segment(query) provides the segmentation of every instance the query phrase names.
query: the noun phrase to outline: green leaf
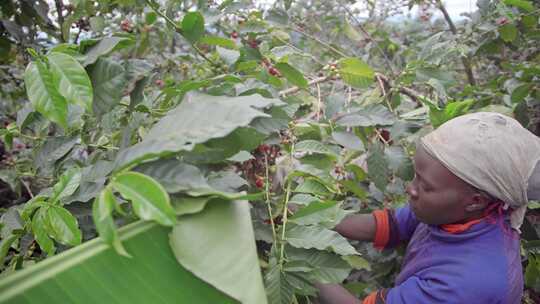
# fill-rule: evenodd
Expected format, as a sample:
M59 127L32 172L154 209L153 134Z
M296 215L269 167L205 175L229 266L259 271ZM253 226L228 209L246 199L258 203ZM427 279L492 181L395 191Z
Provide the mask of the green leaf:
M195 96L187 95L182 103L176 108L172 110L164 117L148 132L143 141L119 153L116 162L116 167L121 168L131 163L135 163L153 157L170 155L180 151L191 151L197 144L204 143L210 140L225 137L240 127L246 126L258 117L270 117L258 109L274 105L280 105L284 103L276 99L267 99L257 94L239 97L213 96L200 94ZM233 155L238 151L234 151L228 157Z
M364 88L370 85L373 81L374 76L374 72L371 67L361 60L356 58L344 58L339 63L339 71L345 83L357 88Z
M20 215L21 209L27 208L28 201L24 206L18 205L20 206L12 206L8 208L4 212L0 218L0 239L5 239L12 235L13 231L16 230L23 229L24 224L25 224L23 220ZM30 204L33 202L29 200Z
M369 155L367 159L368 171L368 175L370 179L375 185L379 190L384 191L388 183L388 177L389 173L388 166L388 161L385 156L384 152L380 144L374 144L369 151Z
M129 199L132 203L134 211L138 217L144 220L154 220L163 225L168 226L173 226L176 219L174 210L171 205L169 196L164 188L156 181L152 178L143 174L135 172L125 172L115 177L111 184L113 188L119 192L124 198Z
M114 209L116 208L117 202L110 188L106 186L95 199L92 208L92 214L95 226L99 235L104 241L115 249L118 254L128 257L130 257L120 241L112 215Z
M395 123L395 118L393 114L385 107L379 104L371 104L363 108L350 113L344 115L337 119L336 123L342 126L347 127L359 127L382 126L391 125Z
M177 223L170 235L170 243L173 251L179 263L188 270L221 291L243 303L267 303L265 292L260 271L248 203L244 201L235 201L229 202L221 200L214 200L209 202L204 211L196 214L184 216Z
M118 63L110 59L101 58L91 67L90 72L92 83L94 90L94 97L93 110L98 115L102 115L110 111L119 103L126 85L127 81L125 69Z
M168 193L175 193L189 190L210 188L202 172L196 167L182 162L173 158L171 159L166 159L142 164L135 169L137 171L151 177L161 184L165 188Z
M29 64L24 74L24 78L27 95L35 110L48 119L58 124L64 128L67 128L67 115L68 113L67 102L64 97L60 94L54 82L52 73L49 71L44 63L40 61L36 61Z
M277 68L287 80L296 86L297 86L301 88L307 88L308 84L307 80L304 77L302 73L290 65L286 63L282 62L275 64L275 68Z
M531 92L532 84L528 83L517 86L511 93L511 99L512 103L518 103L524 100Z
M150 11L145 14L145 23L149 25L150 25L154 24L157 20L157 13Z
M91 82L84 68L71 56L61 53L53 52L47 56L50 69L55 84L60 93L68 103L74 104L78 104L88 112L92 113L93 91Z
M60 136L58 137L52 137L46 138L45 142L36 152L35 163L38 168L45 169L50 169L54 164L57 161L66 155L70 151L72 150L79 140L79 137L74 137Z
M189 197L177 195L171 197L172 204L177 216L188 214L192 214L200 212L204 209L207 204L213 197Z
M343 30L345 35L350 39L357 42L363 39L364 38L346 19Z
M290 221L296 224L301 225L313 225L318 224L323 226L327 228L332 228L340 222L351 212L343 210L337 202L318 202L314 201L316 202L312 202L307 206L302 208L298 211L294 213L293 217L290 217Z
M338 202L312 202L307 206L294 213L294 215L290 217L290 220L294 221L294 220L317 213L324 210L338 206Z
M287 227L288 229L285 235L285 239L287 243L294 247L299 248L309 249L313 248L321 250L330 250L340 255L356 255L358 254L355 249L351 246L347 240L336 232L319 226L294 226L291 228Z
M367 192L364 188L360 187L357 181L349 180L343 180L339 182L344 186L346 190L351 192L357 197L361 199L363 199L367 198L368 193Z
M21 237L17 235L10 235L7 237L2 239L0 243L0 261L1 265L4 265L4 260L8 253L13 243ZM4 268L0 265L0 269Z
M96 45L92 46L86 54L86 58L84 61L83 66L87 66L92 64L96 62L99 57L106 55L113 51L113 50L118 49L129 44L130 40L126 38L122 37L105 37L99 41Z
M217 45L216 50L223 61L228 65L232 65L237 61L240 56L240 52L236 50L231 50L218 46Z
M137 304L150 303L172 303L183 304L206 303L234 304L238 302L222 293L212 286L196 277L177 262L169 244L168 235L171 229L152 222L139 221L120 229L118 233L120 239L133 257L129 259L115 253L113 248L104 243L101 238L97 238L0 279L0 303L70 303L74 304L97 303ZM203 256L209 251L207 246L198 256ZM258 271L258 264L252 268ZM256 301L254 303L266 303ZM211 263L206 266L212 267Z
M182 26L182 35L189 41L193 43L197 41L201 38L205 31L204 24L204 19L200 12L188 12L184 17L181 24Z
M534 255L529 255L527 268L525 269L524 278L524 282L527 287L532 288L537 288L540 284L540 260Z
M308 179L307 179L300 185L294 190L294 192L311 194L318 195L322 195L322 196L330 194L329 190L325 186L325 185L315 179L311 178L310 178Z
M294 147L295 151L298 152L317 153L321 154L325 154L333 157L337 157L337 154L335 150L331 148L332 146L325 144L321 143L320 141L312 140L305 140L297 143Z
M512 24L506 24L500 27L499 28L499 33L501 38L506 42L511 42L515 40L518 34L518 30L516 26Z
M243 151L240 151L234 155L228 158L227 160L234 162L244 162L246 161L254 158L254 156L250 153L246 151L242 150Z
M292 203L300 205L308 205L313 202L321 202L319 201L321 200L316 197L308 194L304 194L300 193L302 194L297 194L292 197L289 201L289 203Z
M311 281L327 284L338 284L343 282L347 277L351 271L351 267L343 260L344 258L355 257L361 258L357 256L349 256L341 257L333 253L315 250L313 249L303 249L287 247L286 253L289 261L303 261L312 267L313 269L308 275Z
M503 0L504 4L517 7L524 10L528 12L530 12L534 11L534 6L530 1L520 0Z
M205 44L223 47L229 49L237 49L237 47L234 41L233 40L217 36L203 36L199 41L199 43L203 43Z
M287 277L285 273L281 271L280 267L277 265L270 269L266 274L264 280L265 278L266 291L268 295L269 304L291 304L294 294L294 288L287 279Z
M51 238L49 237L48 233L50 224L48 215L47 214L47 207L40 207L36 212L32 220L32 225L31 223L33 233L36 240L42 250L46 252L49 256L53 255L55 251L55 247L53 242Z
M60 200L73 194L80 185L81 177L81 170L76 167L72 167L66 171L60 176L59 180L53 187L53 194L51 198L51 203Z
M78 224L76 219L69 211L62 207L58 206L50 206L47 210L47 214L50 230L51 236L56 240L61 243L66 245L70 245L74 246L80 244L82 239L81 231L79 229Z
M357 151L365 151L365 148L363 143L358 136L357 137L354 133L338 131L336 131L332 133L332 138L340 145L341 145L347 149Z
M441 110L431 103L427 102L426 103L429 107L430 110L429 113L430 120L434 128L436 128L445 122L454 118L468 113L470 107L474 104L474 100L470 99L469 100L459 101L452 102L445 105L445 108Z
M349 265L355 269L360 270L366 270L371 271L371 267L369 262L365 259L357 255L353 255L349 256L344 256L342 257Z

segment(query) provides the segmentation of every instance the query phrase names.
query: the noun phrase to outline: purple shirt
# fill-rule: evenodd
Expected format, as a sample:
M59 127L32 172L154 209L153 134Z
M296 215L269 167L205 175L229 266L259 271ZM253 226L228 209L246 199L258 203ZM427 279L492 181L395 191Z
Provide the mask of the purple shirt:
M510 228L508 216L495 214L472 226L464 232L453 234L447 232L438 227L420 223L408 206L390 212L390 243L384 248L390 248L401 242L409 241L402 269L395 282L395 287L386 291L386 303L391 304L405 303L410 304L447 303L460 304L464 303L487 304L517 304L522 302L523 282L519 236L515 231Z

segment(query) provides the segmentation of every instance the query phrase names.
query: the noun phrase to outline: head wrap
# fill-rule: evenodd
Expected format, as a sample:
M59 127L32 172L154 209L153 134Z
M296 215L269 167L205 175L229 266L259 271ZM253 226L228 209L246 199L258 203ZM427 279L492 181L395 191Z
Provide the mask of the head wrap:
M421 139L421 143L428 153L439 161L454 174L474 187L489 194L505 203L505 208L511 207L513 211L510 218L512 227L518 231L523 221L527 207L528 199L540 199L540 139L522 126L515 119L498 113L484 112L478 112L457 117L443 124L438 128Z

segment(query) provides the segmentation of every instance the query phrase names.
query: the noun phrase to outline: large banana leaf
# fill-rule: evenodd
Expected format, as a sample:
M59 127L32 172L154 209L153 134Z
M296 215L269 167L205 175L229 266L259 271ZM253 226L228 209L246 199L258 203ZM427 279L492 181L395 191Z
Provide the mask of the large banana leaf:
M0 280L0 303L133 303L236 303L237 302L189 272L178 263L169 244L169 234L171 229L149 222L136 222L119 230L119 236L132 258L128 258L118 255L100 239L95 239Z

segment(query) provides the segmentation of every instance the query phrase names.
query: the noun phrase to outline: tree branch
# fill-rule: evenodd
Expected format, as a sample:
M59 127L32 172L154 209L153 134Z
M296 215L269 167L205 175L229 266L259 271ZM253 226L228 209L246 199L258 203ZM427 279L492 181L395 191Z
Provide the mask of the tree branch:
M65 42L64 35L63 25L64 23L64 17L62 12L64 7L62 0L55 0L55 5L58 16L58 20L60 31L60 42L63 43Z
M280 91L279 94L280 97L285 97L288 95L293 94L299 91L300 91L301 88L297 86L296 86ZM309 86L321 83L331 79L331 76L325 76L323 77L319 77L312 80L308 82L308 86Z
M457 29L450 16L444 5L441 0L436 0L437 5L439 9L442 13L451 31L454 35L457 35ZM473 73L471 63L468 57L462 56L461 59L462 63L464 66L468 81L472 86L476 85L476 81Z

